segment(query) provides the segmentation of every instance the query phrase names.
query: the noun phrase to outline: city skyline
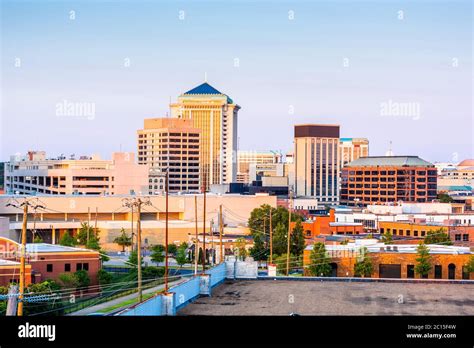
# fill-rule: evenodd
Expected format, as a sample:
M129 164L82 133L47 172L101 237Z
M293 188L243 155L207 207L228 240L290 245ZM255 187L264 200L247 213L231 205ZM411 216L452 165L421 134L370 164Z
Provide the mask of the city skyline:
M392 143L394 155L416 155L431 162L442 161L458 162L473 157L472 122L472 32L469 28L472 5L467 1L458 1L448 7L442 2L433 4L400 2L384 4L342 2L280 3L267 7L265 2L249 2L231 5L213 1L201 7L191 3L145 2L137 9L129 2L90 4L83 2L55 2L38 5L28 2L3 1L2 6L2 96L0 160L8 160L10 155L31 150L43 150L52 155L87 154L97 153L108 159L113 151L135 151L135 133L146 118L165 117L172 102L181 94L207 80L212 86L233 98L242 108L239 114L239 150L280 150L284 153L293 149L292 133L295 123L341 124L341 137L364 137L370 140L370 155L383 155ZM92 117L59 115L56 108L64 102L93 104L94 113ZM221 16L229 11L237 18L245 18L245 28ZM262 129L271 130L261 137ZM397 114L397 108L406 110Z

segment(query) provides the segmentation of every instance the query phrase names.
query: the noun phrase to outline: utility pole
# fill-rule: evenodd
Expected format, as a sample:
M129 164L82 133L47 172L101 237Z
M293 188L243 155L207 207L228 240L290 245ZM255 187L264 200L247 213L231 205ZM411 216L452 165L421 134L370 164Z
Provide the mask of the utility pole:
M194 274L196 275L198 270L198 252L199 248L198 229L198 223L197 204L197 197L195 194L195 201L194 199L195 205L195 251L194 249L195 255L195 270Z
M20 279L17 312L18 317L23 315L23 300L25 285L25 269L26 247L27 232L28 212L28 207L31 206L35 210L39 208L46 208L38 203L38 198L35 198L36 204L32 203L33 199L29 199L25 198L23 202L19 203L15 199L14 203L7 203L6 207L11 206L18 208L18 209L23 208L23 218L21 239L20 260Z
M214 253L215 252L214 245L214 233L213 229L214 225L214 221L212 219L209 228L211 238L211 242L210 265L213 266L214 264Z
M94 233L96 237L97 235L97 230L98 214L98 207L96 207L95 216L95 224ZM88 234L88 242L89 240L89 232Z
M292 191L290 191L288 215L289 216L288 225L287 247L287 251L286 270L286 274L288 277L289 273L290 255L290 249L291 229L291 216L292 210L291 212L292 206Z
M202 262L203 268L203 274L205 270L206 258L206 175L204 172L203 196L204 200L203 205L203 258Z
M137 222L137 268L138 282L137 287L138 297L138 301L142 303L142 274L141 243L141 209L142 205L152 205L148 197L143 198L145 199L139 198L126 198L121 202L123 202L123 206L131 208L134 206L137 208L137 215L138 213Z
M273 239L272 222L272 207L270 207L270 222L269 220L270 228L270 264L274 263L273 262Z
M134 214L133 205L131 207L131 252L135 251L134 250L134 245L133 240L134 236L134 232L133 229L134 231L133 214Z
M220 245L220 252L219 263L225 262L223 261L225 260L224 253L223 244L222 240L223 234L223 219L222 208L222 204L221 204L219 209L220 209L219 231Z
M15 316L17 312L18 298L17 299L18 290L18 286L16 285L11 285L8 294L9 295L7 303L6 316Z
M169 192L169 172L167 167L166 171L165 184L166 195L165 220L165 285L164 290L165 294L168 293L168 226L169 220L168 215L169 211L168 206Z

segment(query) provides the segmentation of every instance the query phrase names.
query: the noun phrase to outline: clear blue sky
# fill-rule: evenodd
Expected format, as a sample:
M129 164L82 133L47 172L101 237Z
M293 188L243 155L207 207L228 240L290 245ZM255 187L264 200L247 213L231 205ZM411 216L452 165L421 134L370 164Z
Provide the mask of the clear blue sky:
M0 159L5 160L12 154L32 149L45 150L51 155L100 153L106 159L116 150L136 151L136 130L141 127L144 118L164 116L168 110L169 100L203 82L205 71L210 84L233 98L242 108L239 114L239 148L247 150L288 150L292 148L293 123L339 123L342 137L367 137L371 141L371 155L385 154L391 139L395 155L418 155L429 161L456 161L473 156L472 51L473 17L472 1L244 1L35 1L1 0L1 97ZM56 105L65 101L95 103L96 113L94 119L56 116ZM380 116L380 104L390 101L401 103L419 103L420 117L396 116ZM21 58L21 67L15 67L15 58ZM349 67L343 67L343 58L349 58ZM75 11L76 19L70 20L70 10ZM130 67L124 67L125 58L130 58ZM239 58L240 66L234 67L234 58ZM179 20L180 11L184 11L185 20ZM294 20L289 20L289 11L294 11ZM398 19L400 9L405 17ZM454 58L459 65L453 68Z

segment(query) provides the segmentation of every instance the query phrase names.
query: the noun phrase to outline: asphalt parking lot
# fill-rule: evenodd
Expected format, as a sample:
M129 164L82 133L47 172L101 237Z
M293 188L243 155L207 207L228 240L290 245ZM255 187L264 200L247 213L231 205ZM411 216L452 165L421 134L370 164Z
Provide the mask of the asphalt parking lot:
M474 315L474 284L443 284L421 283L417 284L397 283L377 283L313 281L271 280L240 280L238 281L227 281L212 290L212 296L199 298L179 311L178 315L234 316L243 315L287 315L294 313L301 315Z

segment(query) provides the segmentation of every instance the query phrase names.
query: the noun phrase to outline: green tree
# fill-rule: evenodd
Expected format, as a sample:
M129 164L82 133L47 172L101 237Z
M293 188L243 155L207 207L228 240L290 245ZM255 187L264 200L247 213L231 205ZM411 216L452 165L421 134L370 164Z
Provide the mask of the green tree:
M132 251L129 256L128 263L133 265L138 266L138 255L137 251ZM141 263L143 266L143 256L141 256Z
M474 272L474 255L471 255L470 259L467 265L466 264L466 269L469 273Z
M424 241L425 244L434 244L447 245L451 245L453 244L449 237L450 236L446 233L444 228L439 228L439 229L432 231L428 231Z
M286 254L287 248L287 235L288 231L286 226L280 222L276 225L273 235L273 251L274 255L279 255Z
M286 274L287 258L287 254L276 255L273 261L276 266L278 274ZM298 256L291 254L290 253L289 264L289 272L297 268L302 267L302 258Z
M74 273L74 275L77 280L79 289L80 288L84 288L89 286L90 282L90 278L88 272L84 270L79 270Z
M102 269L100 269L97 275L99 284L102 285L110 284L112 281L112 274Z
M391 233L387 232L381 235L381 241L386 244L392 244L393 238Z
M168 244L168 254L173 255L173 256L177 254L178 248L176 244L170 243L172 244Z
M100 255L100 259L104 262L104 261L108 261L110 259L106 254L105 252L100 246L98 237L92 237L94 238L90 238L88 242L86 243L85 247L88 249L94 250L98 251Z
M247 256L246 243L245 239L242 237L238 238L237 238L235 243L234 254L236 254L239 259L244 260L245 260L246 256Z
M93 227L90 226L87 222L83 222L77 234L77 241L79 245L86 245L88 240L92 238L96 237L96 232L95 232Z
M420 243L418 247L417 248L417 255L418 257L416 259L417 263L415 266L415 272L424 278L428 278L427 277L432 268L431 257L429 253L429 249L424 243Z
M78 287L79 283L78 279L75 275L74 273L63 273L58 276L58 279L62 287L69 289L74 288L74 289Z
M332 275L332 268L330 264L330 258L328 255L324 244L320 242L314 244L313 249L310 255L310 265L308 268L310 274L314 276L324 276L324 277Z
M266 260L269 253L266 247L265 246L265 236L261 233L254 233L253 236L253 241L254 245L253 246L250 250L250 255L257 261L261 261Z
M437 195L437 199L442 203L451 203L453 202L453 198L448 195L449 194L444 193L440 193Z
M369 255L368 248L364 247L360 249L359 254L357 258L357 260L354 266L354 275L357 277L371 277L372 274L374 269L373 263L371 258Z
M162 245L154 245L151 249L152 251L150 257L151 255L151 260L154 262L159 263L163 262L165 259L164 250L165 252L165 247Z
M44 242L42 238L38 235L36 236L35 237L33 241L33 243L42 243Z
M182 244L178 249L176 253L176 257L175 258L176 262L180 267L181 268L187 261L187 256L186 252L187 248L187 243L183 248Z
M66 231L60 239L59 242L60 245L64 246L68 246L72 247L76 245L77 244L75 239L70 235L68 231Z
M129 237L126 233L124 228L121 228L121 235L117 237L114 239L114 243L115 243L122 247L122 252L126 251L125 250L125 247L130 246L131 246L132 242L132 239L130 235Z
M302 222L298 220L295 225L295 226L292 231L290 238L290 253L294 255L298 256L302 255L305 248L305 240L303 232Z
M164 267L149 266L142 268L142 278L145 279L155 279L162 278L164 275L165 271Z

